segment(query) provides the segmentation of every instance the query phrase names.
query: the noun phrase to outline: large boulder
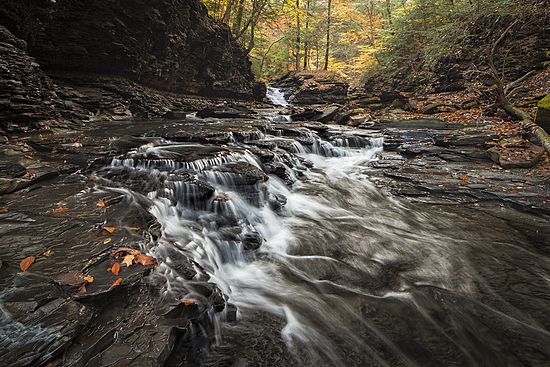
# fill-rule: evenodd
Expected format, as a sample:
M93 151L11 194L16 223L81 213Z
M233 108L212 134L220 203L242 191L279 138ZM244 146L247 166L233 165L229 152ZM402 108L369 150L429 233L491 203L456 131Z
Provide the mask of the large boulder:
M187 94L241 98L263 97L265 89L255 82L246 53L233 38L227 26L209 17L206 9L199 0L100 0L96 1L74 0L41 1L29 0L4 0L0 9L0 22L19 38L27 42L29 54L37 60L47 74L58 72L66 76L72 72L123 77L139 84L159 90Z
M538 104L537 114L536 115L535 122L540 126L548 133L550 133L550 94L549 94L541 100Z
M349 85L344 79L337 74L323 71L304 71L302 72L292 72L285 75L275 82L274 86L283 90L285 95L294 104L301 105L324 104L336 103L343 104L347 101Z

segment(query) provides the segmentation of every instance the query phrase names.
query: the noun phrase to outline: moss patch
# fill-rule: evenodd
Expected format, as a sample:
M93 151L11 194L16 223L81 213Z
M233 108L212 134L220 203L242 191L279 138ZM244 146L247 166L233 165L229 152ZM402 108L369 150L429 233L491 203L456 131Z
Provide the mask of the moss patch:
M550 109L550 94L548 94L548 95L538 102L537 107L539 108L546 109Z

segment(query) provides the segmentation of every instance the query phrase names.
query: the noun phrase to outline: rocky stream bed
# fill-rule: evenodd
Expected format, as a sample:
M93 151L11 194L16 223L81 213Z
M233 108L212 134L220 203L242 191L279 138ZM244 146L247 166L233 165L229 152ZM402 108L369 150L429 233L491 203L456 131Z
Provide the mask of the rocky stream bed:
M0 212L0 366L248 366L547 366L550 362L550 225L550 188L548 175L525 168L503 169L492 162L487 152L493 138L487 126L454 124L432 119L387 120L350 127L310 121L293 122L278 108L262 108L243 115L190 114L184 120L95 122L75 129L17 133L1 143ZM21 259L36 257L27 271L20 271Z

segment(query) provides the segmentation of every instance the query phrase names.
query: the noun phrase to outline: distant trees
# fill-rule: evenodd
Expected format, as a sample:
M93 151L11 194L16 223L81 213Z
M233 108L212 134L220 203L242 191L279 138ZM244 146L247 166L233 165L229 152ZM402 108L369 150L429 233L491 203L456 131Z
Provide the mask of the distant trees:
M406 70L406 76L422 81L426 72L434 68L438 60L469 40L469 32L475 20L487 17L528 12L534 13L533 9L545 0L232 0L203 0L209 9L211 16L227 23L237 39L249 53L255 72L266 79L290 70L328 70L340 72L354 80L360 80L365 71L377 69ZM480 35L485 39L489 35Z

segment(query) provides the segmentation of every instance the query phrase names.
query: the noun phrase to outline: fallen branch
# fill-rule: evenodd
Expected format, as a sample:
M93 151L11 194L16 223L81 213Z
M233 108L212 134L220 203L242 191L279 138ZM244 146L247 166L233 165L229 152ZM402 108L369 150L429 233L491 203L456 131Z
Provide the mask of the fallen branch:
M509 99L512 93L517 87L522 82L530 76L534 71L528 73L507 85L506 86L504 74L500 74L495 64L495 54L497 49L512 29L520 21L516 20L508 26L493 44L490 50L489 59L489 67L497 89L497 106L501 107L507 114L516 119L520 120L522 129L530 132L535 135L547 152L550 154L550 135L541 127L534 123L530 115L523 110L514 106Z

